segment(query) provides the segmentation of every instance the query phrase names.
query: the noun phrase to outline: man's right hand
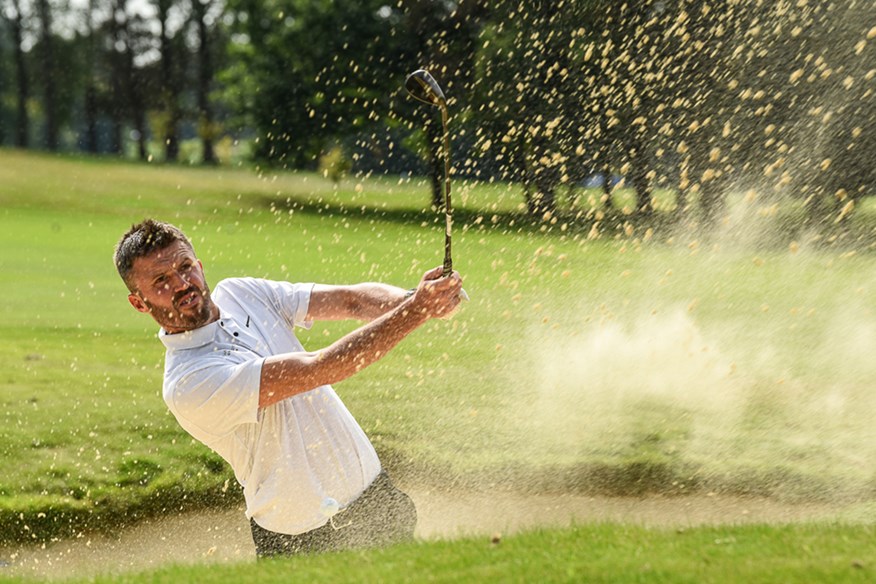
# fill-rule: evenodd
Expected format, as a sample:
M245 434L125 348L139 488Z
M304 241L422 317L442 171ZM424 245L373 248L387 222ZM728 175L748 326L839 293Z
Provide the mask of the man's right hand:
M322 350L293 352L270 356L264 360L260 380L259 407L267 407L288 397L328 384L339 382L356 373L382 357L405 337L431 318L448 318L461 301L462 281L458 273L454 272L449 277L442 277L442 268L438 267L425 274L412 296L367 324L351 332ZM403 292L398 288L398 299L403 298Z
M440 266L425 272L410 301L411 307L429 318L445 318L451 315L456 309L461 301L462 289L462 280L459 273L454 271L447 277L442 276L443 268Z

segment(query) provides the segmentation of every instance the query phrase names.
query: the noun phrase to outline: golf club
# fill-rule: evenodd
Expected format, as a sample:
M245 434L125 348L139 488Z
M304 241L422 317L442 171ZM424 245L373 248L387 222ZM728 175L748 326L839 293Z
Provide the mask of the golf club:
M445 239L445 255L443 267L443 275L447 277L452 271L451 239L452 221L451 186L449 173L450 169L450 151L448 125L448 110L445 95L433 77L425 69L419 69L408 76L405 82L405 87L412 97L424 103L439 107L442 117L443 137L444 181Z
M424 69L418 69L406 77L405 88L412 97L422 102L439 108L442 116L443 144L442 154L444 161L444 200L445 222L445 255L443 267L443 276L449 276L452 272L451 234L452 230L452 213L450 171L451 163L447 100L441 88L429 72ZM461 296L465 301L469 298L463 289Z

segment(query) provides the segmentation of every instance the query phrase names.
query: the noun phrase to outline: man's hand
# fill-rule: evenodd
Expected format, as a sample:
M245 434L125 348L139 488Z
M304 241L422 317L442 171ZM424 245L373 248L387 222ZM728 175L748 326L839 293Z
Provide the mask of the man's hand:
M365 325L351 332L322 350L314 352L303 351L274 355L265 359L261 373L259 399L259 407L267 407L281 400L326 384L334 383L347 378L383 357L405 337L431 318L447 318L461 302L462 280L457 272L442 278L442 267L427 271L412 296L406 297L402 289L385 289L388 303L396 302L394 307ZM329 298L338 294L326 289L321 302L320 315L345 314L352 311L343 308L332 311L332 306L339 306ZM385 296L381 293L374 298Z
M451 316L461 302L462 286L462 280L458 272L454 271L447 277L442 276L443 268L439 266L425 273L415 291L410 301L411 308L429 318L446 318Z

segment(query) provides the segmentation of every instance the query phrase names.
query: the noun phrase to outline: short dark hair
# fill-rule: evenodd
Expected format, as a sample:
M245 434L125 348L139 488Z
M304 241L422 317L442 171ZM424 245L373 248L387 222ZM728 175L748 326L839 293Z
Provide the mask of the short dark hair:
M151 219L146 219L140 223L133 225L121 238L115 248L114 255L114 262L120 276L130 291L135 292L134 287L130 279L131 271L135 260L167 247L176 242L182 242L193 250L191 242L181 230L171 224Z

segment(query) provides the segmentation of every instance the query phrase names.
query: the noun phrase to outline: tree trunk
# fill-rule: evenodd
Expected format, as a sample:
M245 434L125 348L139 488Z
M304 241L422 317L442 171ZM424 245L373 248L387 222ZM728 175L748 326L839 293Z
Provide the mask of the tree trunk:
M542 159L550 160L551 142L538 138L532 146L532 155L530 161L530 175L532 179L532 184L535 188L528 200L528 211L530 215L541 218L548 214L554 214L556 210L556 189L560 181L556 168L549 163L543 164Z
M40 18L40 56L42 68L43 98L43 107L45 115L45 131L46 147L51 151L57 151L59 144L59 133L56 98L54 38L51 31L52 21L51 9L48 0L38 0L37 7Z
M168 26L169 10L173 0L157 0L158 16L160 27L160 40L161 70L163 83L162 98L165 121L164 129L165 157L166 162L177 162L179 155L178 132L177 128L179 117L178 95L175 70L175 53L172 40L169 34Z
M85 90L84 111L86 125L84 147L87 152L94 154L98 152L97 123L97 106L96 91L93 84L90 81Z
M640 143L638 139L630 151L631 161L631 181L637 197L637 203L636 210L638 214L647 215L653 213L653 190L648 175L648 170L647 161Z
M204 164L217 164L214 146L215 130L212 109L209 96L213 78L213 73L211 56L210 33L206 19L208 13L212 5L212 0L192 0L192 5L196 16L199 42L198 48L199 70L197 92L199 111L199 132L202 142L203 151L202 160Z
M119 155L123 154L124 134L124 122L127 112L127 94L125 86L127 77L124 53L119 51L118 47L123 44L128 45L126 4L128 0L114 0L111 7L110 28L110 38L112 45L109 51L112 93L109 110L112 128L109 149L111 153Z
M121 155L123 154L124 137L124 126L122 118L114 117L112 120L110 147L110 152L114 154Z
M690 161L687 156L680 162L679 169L679 177L676 198L676 205L672 215L675 222L680 222L688 211L689 202L690 180L689 176L690 170Z
M95 0L90 0L87 14L85 16L87 27L87 34L86 73L87 79L84 100L84 113L86 126L85 135L85 147L86 151L93 154L98 151L97 125L97 100L95 84L95 44L93 15L95 11Z
M637 213L644 215L649 215L653 213L653 190L647 176L647 172L638 170L637 171L634 166L632 180L637 197Z
M134 44L133 33L126 20L123 29L125 40L125 47L122 65L124 73L127 104L125 108L125 118L130 120L136 133L137 153L139 159L145 161L149 158L147 148L148 134L146 97L144 93L144 81L142 72L138 72L134 62Z
M17 110L15 140L15 145L21 148L27 148L29 141L29 118L27 110L27 102L29 98L29 90L28 77L24 52L22 44L24 23L19 0L12 0L15 16L12 23L15 52L14 56L15 60L17 84Z
M134 116L134 123L137 134L138 156L140 160L146 161L148 158L147 141L148 137L147 135L146 112L141 99L139 103L135 105Z
M138 158L144 161L148 159L147 143L148 137L147 116L144 93L134 65L133 54L129 43L126 53L126 66L130 116L137 136L137 140Z
M601 173L603 177L602 189L603 193L603 206L606 211L612 207L612 199L611 199L613 187L612 186L612 177L610 164L606 162L603 165Z
M556 211L556 196L555 194L556 186L554 182L544 176L544 168L534 168L528 171L529 179L524 184L524 190L528 214L534 217L542 218L547 214L554 214Z
M556 211L556 204L555 187L544 181L537 180L535 183L536 188L534 193L530 191L528 210L529 214L534 217L541 218L547 215L553 215Z

